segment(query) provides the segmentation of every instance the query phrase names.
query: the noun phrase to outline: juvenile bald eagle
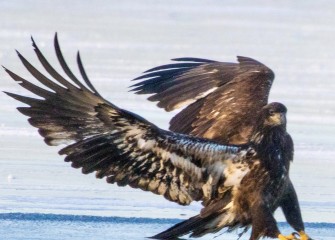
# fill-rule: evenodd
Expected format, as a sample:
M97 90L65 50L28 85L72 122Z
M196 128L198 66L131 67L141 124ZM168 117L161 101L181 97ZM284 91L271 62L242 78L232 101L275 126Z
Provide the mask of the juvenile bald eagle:
M176 63L159 66L148 70L141 76L134 79L139 82L131 86L133 91L137 94L152 94L147 100L158 101L157 106L169 111L183 107L186 107L170 120L170 130L176 132L209 139L221 144L248 144L252 139L252 134L257 126L262 109L268 102L268 97L274 78L274 72L263 64L251 58L238 56L238 63L220 62L206 59L194 58L181 58L173 59ZM279 205L282 209L288 222L297 232L301 233L302 239L309 239L305 233L298 200L293 185L289 177L285 195ZM292 160L293 158L293 144L292 146Z
M193 201L202 201L204 207L200 214L175 226L168 230L153 237L159 239L172 239L190 233L195 237L225 228L229 230L252 227L251 239L258 239L264 236L282 239L296 239L293 235L284 237L278 229L273 214L274 210L286 202L291 202L290 195L291 183L288 177L289 163L293 157L293 143L286 129L286 107L280 103L271 103L261 107L248 142L243 144L222 144L203 138L163 130L137 115L117 107L103 98L96 90L88 79L78 53L78 65L85 84L78 80L67 65L62 55L56 35L55 40L55 48L58 59L69 80L60 75L48 62L33 41L33 46L38 58L47 72L52 76L53 80L49 79L34 67L18 52L19 57L26 68L45 87L42 88L28 81L5 68L6 72L23 87L40 98L33 98L6 92L9 96L29 106L17 108L21 113L29 117L30 124L37 128L48 145L67 144L59 153L66 156L65 161L72 163L72 167L81 169L84 174L95 172L98 179L106 177L107 183L116 183L120 186L129 186L162 195L169 200L184 205L189 204ZM293 221L303 230L302 220ZM301 230L301 239L308 239L307 235ZM296 202L285 210L298 206Z

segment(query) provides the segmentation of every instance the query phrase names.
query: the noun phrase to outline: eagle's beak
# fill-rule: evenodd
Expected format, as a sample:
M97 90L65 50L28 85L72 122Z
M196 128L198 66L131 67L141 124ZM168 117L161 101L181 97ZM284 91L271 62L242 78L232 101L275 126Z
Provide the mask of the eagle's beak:
M271 125L276 126L286 124L286 117L285 113L278 113L274 114L274 115L270 117L270 121Z
M286 114L284 113L280 113L280 120L281 124L285 124L286 122Z

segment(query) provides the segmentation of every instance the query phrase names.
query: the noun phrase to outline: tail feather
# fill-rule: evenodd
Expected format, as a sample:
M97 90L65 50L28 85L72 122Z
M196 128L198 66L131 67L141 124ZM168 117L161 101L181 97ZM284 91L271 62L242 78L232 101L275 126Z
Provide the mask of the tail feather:
M149 238L156 239L169 240L176 239L181 236L188 234L198 226L202 224L204 220L198 215L179 223L168 229L154 236L153 236Z
M218 216L218 214L213 214L204 218L199 215L194 216L189 219L179 223L168 229L154 236L150 237L150 238L154 239L169 240L178 239L178 237L192 233L191 236L194 237L198 237L202 236L204 232L210 230L205 227L205 226Z
M189 219L179 223L168 229L150 238L154 239L169 240L177 239L184 235L190 234L190 237L201 237L208 233L215 233L225 228L228 232L241 227L245 227L248 228L249 222L241 222L234 211L233 212L232 204L227 204L230 198L228 197L222 199L219 201L211 204L202 210L200 214L193 217Z

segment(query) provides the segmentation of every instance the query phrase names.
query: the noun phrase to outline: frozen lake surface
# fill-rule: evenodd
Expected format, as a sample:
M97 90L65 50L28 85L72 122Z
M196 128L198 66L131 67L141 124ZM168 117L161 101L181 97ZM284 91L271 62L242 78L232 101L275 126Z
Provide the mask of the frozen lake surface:
M335 29L335 2L330 0L296 2L285 0L280 2L261 0L239 2L235 1L156 1L152 0L136 1L72 1L16 0L0 1L0 63L23 77L32 78L24 68L13 50L18 49L25 57L41 69L32 49L30 39L31 34L52 65L59 69L52 45L53 32L58 31L61 47L68 63L75 70L75 52L80 49L87 72L93 83L103 96L117 105L139 114L163 128L167 128L169 120L176 112L166 113L146 100L146 96L137 96L128 92L131 80L147 69L162 64L168 63L171 58L190 56L226 61L235 61L237 55L252 57L264 63L275 71L276 77L270 96L270 101L282 101L288 108L288 127L295 143L295 159L290 173L298 194L308 233L315 239L335 239L335 120L335 53L334 49ZM0 239L142 239L165 229L175 223L198 213L201 207L197 202L185 208L169 202L159 196L126 187L122 188L106 184L104 180L96 180L93 175L86 176L68 166L56 152L60 149L46 146L39 135L15 109L19 104L0 92ZM4 72L0 70L0 90L26 94L23 89L16 85ZM293 231L282 223L280 227L287 233ZM279 210L276 216L279 222L285 221ZM236 234L229 234L225 239L236 239ZM213 234L203 239L213 239Z
M0 214L0 234L3 239L19 240L22 239L45 239L52 240L63 239L61 240L103 239L136 240L145 239L158 233L179 222L179 219L136 218L106 217L71 215L34 214L18 214L12 213L10 214ZM330 240L334 239L334 232L335 224L329 223L307 223L306 226L311 236L322 236L321 240ZM210 234L202 238L203 240L216 239L234 240L237 239L237 233ZM292 231L286 223L278 223L279 227L283 232L288 233ZM248 239L248 233L239 238L242 240ZM27 237L27 231L29 231L29 235Z

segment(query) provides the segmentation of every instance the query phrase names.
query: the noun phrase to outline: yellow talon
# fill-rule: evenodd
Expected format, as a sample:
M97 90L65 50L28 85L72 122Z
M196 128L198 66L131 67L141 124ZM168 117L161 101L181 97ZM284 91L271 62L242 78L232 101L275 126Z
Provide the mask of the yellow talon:
M303 231L298 232L300 233L296 233L296 232L291 234L287 236L285 236L281 234L278 235L278 239L281 240L313 240ZM299 238L296 236L299 235Z
M300 237L300 240L312 240L304 231L300 231L299 233Z
M287 236L285 236L281 234L279 234L278 237L279 240L298 240L300 239L296 238L294 234L291 234Z

